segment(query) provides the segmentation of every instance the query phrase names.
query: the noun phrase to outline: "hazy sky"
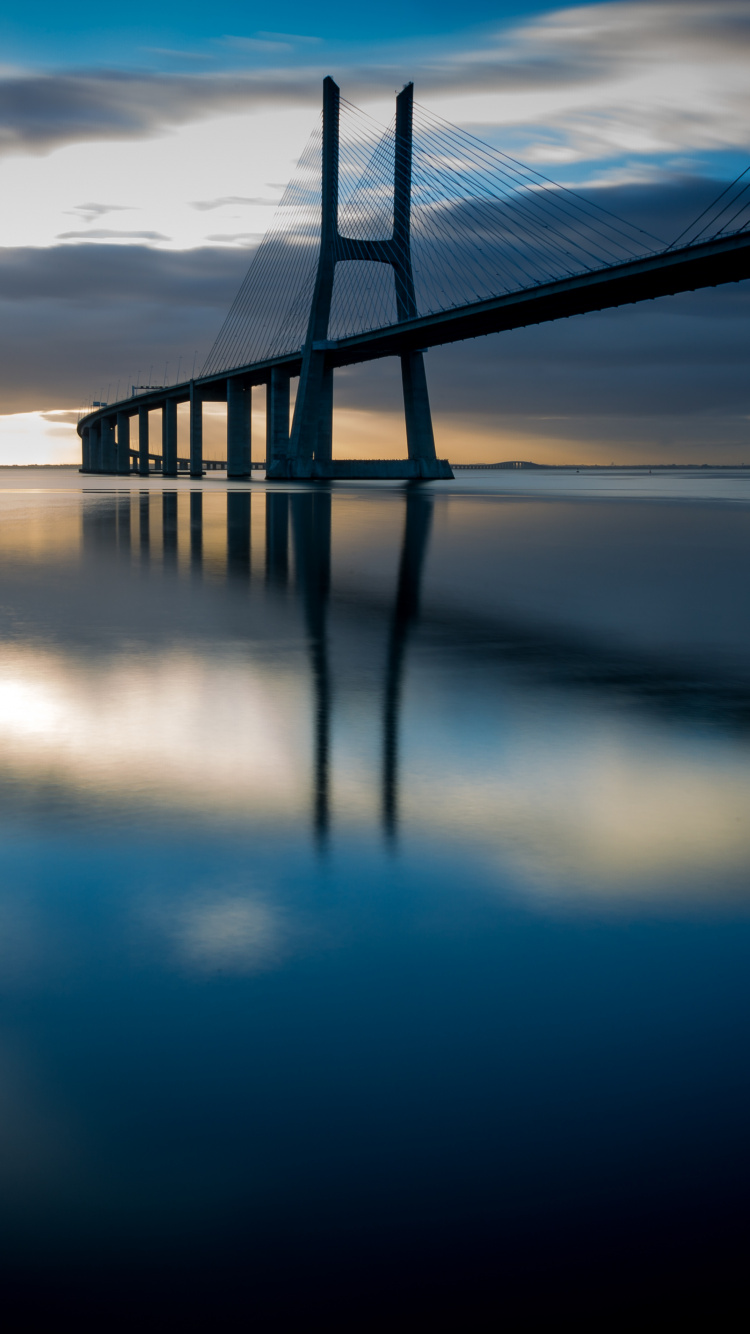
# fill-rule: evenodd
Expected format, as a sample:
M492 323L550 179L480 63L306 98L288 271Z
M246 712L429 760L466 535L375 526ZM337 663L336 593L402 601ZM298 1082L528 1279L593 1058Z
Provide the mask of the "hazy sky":
M566 183L598 188L602 199L670 241L726 181L750 163L750 0L627 0L551 9L535 1L364 5L287 3L281 33L266 6L131 3L125 13L75 1L63 9L44 0L0 18L0 338L0 462L73 457L71 415L84 402L151 373L156 382L201 364L319 114L321 78L331 72L347 96L383 122L391 118L394 91L412 78L420 102ZM455 458L691 458L750 461L749 292L739 285L433 351L427 360L440 452ZM396 367L383 363L337 376L337 444L353 452L376 449L384 433L402 435Z

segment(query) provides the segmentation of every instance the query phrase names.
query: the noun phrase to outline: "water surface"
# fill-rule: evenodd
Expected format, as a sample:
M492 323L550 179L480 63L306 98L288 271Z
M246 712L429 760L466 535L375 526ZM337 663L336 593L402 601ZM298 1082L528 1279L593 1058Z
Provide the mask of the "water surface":
M739 1284L747 1241L750 949L750 479L740 474L464 474L454 484L308 487L83 478L72 470L0 470L0 1230L5 1293L30 1318L73 1316L80 1326L134 1328L147 1311L173 1328L435 1328L600 1303L715 1299Z

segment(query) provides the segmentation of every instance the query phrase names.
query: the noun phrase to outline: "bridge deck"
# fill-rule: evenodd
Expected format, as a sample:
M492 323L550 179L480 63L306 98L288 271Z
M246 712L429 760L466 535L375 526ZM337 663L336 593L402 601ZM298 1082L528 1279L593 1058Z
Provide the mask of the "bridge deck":
M326 363L332 367L340 367L536 324L750 278L750 232L743 232L697 245L677 249L533 287L318 345L326 354ZM225 401L227 378L239 377L246 386L266 384L274 367L284 368L292 377L300 374L302 355L300 350L197 379L194 383L203 401ZM141 406L157 408L168 398L186 402L190 396L190 381L144 393L86 414L79 424L79 431L99 418L112 416L118 409L132 414Z

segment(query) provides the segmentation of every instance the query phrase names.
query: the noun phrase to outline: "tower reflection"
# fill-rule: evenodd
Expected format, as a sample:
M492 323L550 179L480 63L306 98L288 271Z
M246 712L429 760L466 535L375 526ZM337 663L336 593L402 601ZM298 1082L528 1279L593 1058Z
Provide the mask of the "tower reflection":
M421 581L432 525L432 502L418 483L407 488L406 511L396 598L391 624L387 651L383 722L382 815L384 833L389 841L394 841L397 830L398 806L399 717L406 652L409 638L418 621Z
M292 520L297 586L303 603L311 655L314 695L313 776L313 830L319 846L323 848L327 841L330 823L330 723L331 691L327 626L327 616L330 591L331 537L331 495L329 489L321 489L291 498Z
M291 498L297 585L303 601L311 655L315 702L314 733L313 826L319 845L324 846L330 829L330 720L332 695L328 631L331 559L331 493L321 490ZM381 814L384 833L389 843L394 843L398 822L399 719L404 669L409 638L418 621L421 583L432 523L432 503L419 484L408 489L405 501L405 519L396 596L388 634L383 711Z

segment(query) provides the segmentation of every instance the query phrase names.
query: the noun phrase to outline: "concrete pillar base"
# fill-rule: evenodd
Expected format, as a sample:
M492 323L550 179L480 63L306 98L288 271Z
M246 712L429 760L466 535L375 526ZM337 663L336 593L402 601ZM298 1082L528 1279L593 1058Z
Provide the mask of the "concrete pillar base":
M305 481L330 480L452 480L454 475L448 461L436 459L366 460L339 460L327 461L292 458L275 459L266 474L267 480Z

